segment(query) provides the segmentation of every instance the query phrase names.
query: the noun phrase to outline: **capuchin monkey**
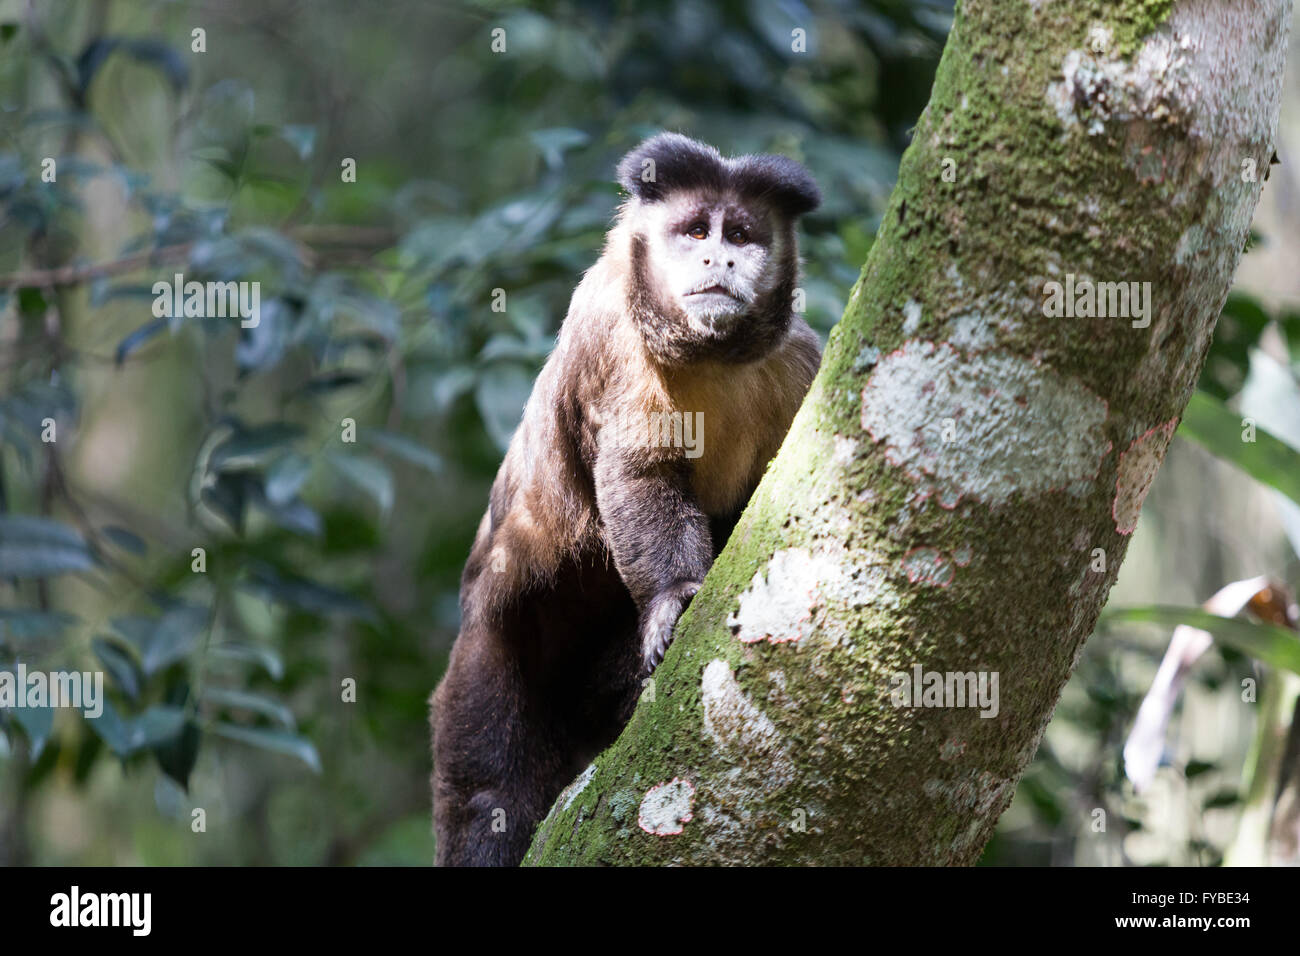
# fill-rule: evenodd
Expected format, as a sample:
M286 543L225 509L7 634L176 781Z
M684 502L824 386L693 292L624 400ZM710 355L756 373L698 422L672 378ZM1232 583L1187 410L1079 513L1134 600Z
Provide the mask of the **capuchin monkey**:
M660 134L635 147L618 165L618 181L628 194L599 258L575 290L554 351L541 371L494 484L461 581L461 627L445 676L432 697L434 814L438 865L516 865L523 859L536 826L561 790L623 729L646 678L663 658L674 628L780 445L821 359L817 337L791 307L799 273L795 221L821 201L815 182L801 164L776 154L725 159L714 148L677 134Z

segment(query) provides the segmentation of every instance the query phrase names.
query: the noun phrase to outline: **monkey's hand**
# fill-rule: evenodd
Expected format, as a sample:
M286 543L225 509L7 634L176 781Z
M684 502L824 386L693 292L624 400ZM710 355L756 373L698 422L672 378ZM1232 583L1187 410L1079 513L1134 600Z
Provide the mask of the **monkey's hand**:
M700 587L700 581L680 581L657 594L647 607L641 621L640 632L644 674L647 676L657 668L673 639L676 622Z

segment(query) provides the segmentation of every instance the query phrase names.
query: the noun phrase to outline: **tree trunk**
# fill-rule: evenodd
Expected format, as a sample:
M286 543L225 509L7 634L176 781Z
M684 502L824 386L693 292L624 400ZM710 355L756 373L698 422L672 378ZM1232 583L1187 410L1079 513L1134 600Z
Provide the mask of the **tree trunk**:
M883 224L802 411L621 737L560 798L539 829L526 862L537 864L973 864L1035 749L1115 577L1148 488L1197 379L1248 230L1273 149L1290 16L1290 0L966 1L961 6ZM955 695L961 673L992 694L980 707ZM1113 286L1089 302L1089 283L1134 283L1126 304ZM948 697L921 696L935 676L947 677Z

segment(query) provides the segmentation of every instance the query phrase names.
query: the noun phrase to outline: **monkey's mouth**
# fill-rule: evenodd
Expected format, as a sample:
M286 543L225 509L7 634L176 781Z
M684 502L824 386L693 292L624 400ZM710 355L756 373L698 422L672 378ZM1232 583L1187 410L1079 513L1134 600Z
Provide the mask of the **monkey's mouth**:
M723 286L718 284L714 284L705 288L697 290L688 294L692 296L707 295L719 295L727 297L737 301L741 301L739 297Z

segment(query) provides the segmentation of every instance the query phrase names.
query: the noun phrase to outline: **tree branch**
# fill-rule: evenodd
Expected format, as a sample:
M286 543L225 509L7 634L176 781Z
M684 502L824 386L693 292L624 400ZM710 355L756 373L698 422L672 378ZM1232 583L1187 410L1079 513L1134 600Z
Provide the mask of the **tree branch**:
M0 276L0 289L10 291L27 288L50 289L80 285L93 280L131 273L149 267L187 260L194 243L183 243L170 245L104 262L66 265L57 268L34 270ZM339 259L356 265L358 255L367 257L375 251L391 246L397 240L397 232L386 227L357 227L342 225L308 225L295 228L290 235L304 245L302 252L306 265L319 266L326 260Z

